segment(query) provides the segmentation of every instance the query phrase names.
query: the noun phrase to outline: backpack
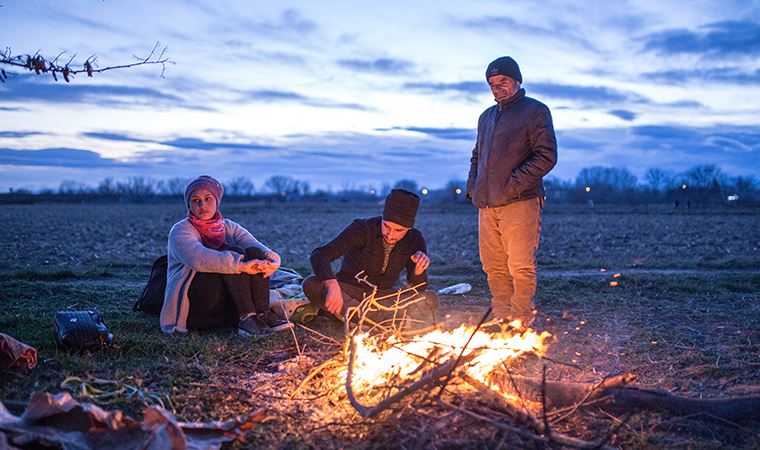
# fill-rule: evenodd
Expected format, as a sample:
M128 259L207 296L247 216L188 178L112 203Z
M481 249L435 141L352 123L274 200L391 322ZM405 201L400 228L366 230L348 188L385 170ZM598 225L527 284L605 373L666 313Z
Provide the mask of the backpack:
M133 306L133 311L142 311L154 315L159 315L163 306L167 281L168 255L162 255L155 260L152 266L150 277L141 295Z
M93 350L111 343L113 336L109 332L100 314L95 308L83 311L57 311L54 315L54 335L56 343L59 347L88 350Z

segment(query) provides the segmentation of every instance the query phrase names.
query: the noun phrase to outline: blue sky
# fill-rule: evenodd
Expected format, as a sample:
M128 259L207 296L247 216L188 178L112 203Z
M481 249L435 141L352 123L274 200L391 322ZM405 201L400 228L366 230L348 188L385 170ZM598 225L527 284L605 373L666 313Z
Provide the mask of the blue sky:
M76 180L92 185L106 177L144 176L161 179L209 174L224 180L246 175L259 187L271 175L287 175L310 182L314 188L377 187L408 177L435 189L451 179L466 179L479 113L494 103L484 79L485 66L496 57L509 54L520 64L527 93L551 108L559 143L559 162L551 176L573 180L581 168L595 166L626 167L641 178L650 166L680 172L698 164L717 164L730 175L760 175L760 4L755 1L479 1L306 1L278 2L208 0L162 1L68 1L0 0L0 44L16 53L40 53L51 58L65 50L77 66L94 53L101 67L122 64L147 55L159 40L172 61L161 78L161 67L147 66L78 77L69 84L7 68L9 79L0 86L0 189L55 187L63 180Z

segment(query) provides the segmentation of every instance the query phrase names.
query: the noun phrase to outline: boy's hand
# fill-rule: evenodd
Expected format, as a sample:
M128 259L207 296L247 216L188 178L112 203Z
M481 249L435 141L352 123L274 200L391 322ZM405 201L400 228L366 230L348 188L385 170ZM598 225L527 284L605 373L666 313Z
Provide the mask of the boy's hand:
M323 283L327 290L325 301L325 306L328 311L336 315L340 316L343 304L342 292L339 283L335 278L330 280L325 280Z
M416 276L421 275L428 267L430 263L430 259L423 251L418 251L410 257L411 261L415 263L415 267L414 274Z

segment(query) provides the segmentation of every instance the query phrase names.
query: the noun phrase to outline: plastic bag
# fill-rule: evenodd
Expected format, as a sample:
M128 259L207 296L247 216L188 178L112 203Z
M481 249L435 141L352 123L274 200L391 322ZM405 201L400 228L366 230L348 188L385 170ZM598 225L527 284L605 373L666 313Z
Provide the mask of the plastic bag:
M473 287L468 283L459 283L454 285L444 288L438 291L438 294L463 294L469 292Z

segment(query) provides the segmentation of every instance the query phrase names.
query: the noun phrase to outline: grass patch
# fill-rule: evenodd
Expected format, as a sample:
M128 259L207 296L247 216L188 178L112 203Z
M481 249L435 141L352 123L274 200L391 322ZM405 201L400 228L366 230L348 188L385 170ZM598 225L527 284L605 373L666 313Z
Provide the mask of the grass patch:
M26 269L0 273L0 281L18 280L35 281L57 281L68 280L87 279L110 278L115 276L113 272L105 268L95 268L82 271L77 271L70 269L53 270L47 271L48 270Z
M235 394L235 382L263 372L277 376L277 364L297 354L290 333L280 333L268 338L242 339L232 329L182 335L166 335L160 331L157 317L131 311L132 304L142 290L142 282L118 278L85 278L46 280L0 279L0 329L38 349L39 365L31 371L13 369L0 378L0 399L25 401L33 391L59 392L62 381L68 376L101 378L131 384L171 401L182 420L218 420L251 411L257 400ZM537 296L539 319L536 328L550 331L555 337L548 356L557 363L543 361L551 378L582 381L597 380L603 375L624 372L635 373L643 386L707 397L743 394L760 380L760 359L756 343L760 341L760 273L723 273L674 276L641 273L621 276L617 287L609 286L609 278L597 275L541 277ZM641 413L631 420L632 427L620 430L617 443L627 448L645 443L649 448L670 448L684 442L695 448L725 447L744 448L755 440L758 423L743 424L740 430L723 424ZM56 310L98 308L114 337L113 345L87 354L57 350L52 339L52 316ZM285 417L251 431L247 439L265 446L305 443L331 447L384 445L388 423L369 428L362 443L339 437L347 430L336 430L327 444L301 432ZM467 309L477 317L489 302L483 275L439 274L440 283L469 281L475 289L465 296L443 296L443 312ZM566 433L596 435L607 426L608 417L588 414L564 424ZM117 408L138 417L145 406L133 399L119 398L108 408ZM340 341L341 326L321 317L310 326ZM312 351L322 348L309 332L296 329L299 345ZM405 427L422 419L414 416L393 426ZM468 442L492 445L488 435Z

